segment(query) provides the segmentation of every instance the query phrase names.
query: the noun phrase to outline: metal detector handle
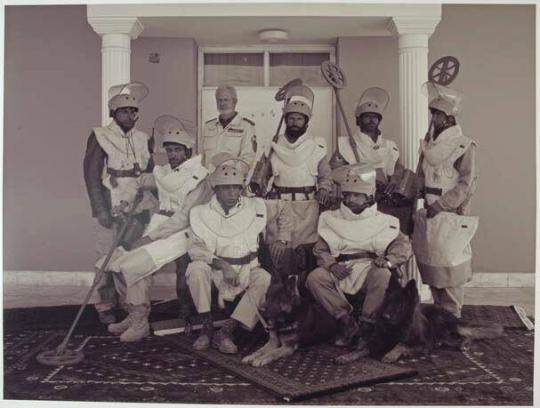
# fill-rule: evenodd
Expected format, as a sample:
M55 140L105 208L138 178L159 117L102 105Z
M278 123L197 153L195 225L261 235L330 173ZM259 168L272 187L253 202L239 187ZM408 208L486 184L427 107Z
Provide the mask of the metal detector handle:
M56 349L56 354L62 354L65 350L72 334L90 298L93 293L95 288L101 279L104 271L108 264L116 248L119 244L128 227L138 205L142 200L142 194L134 199L133 205L126 218L126 220L116 237L104 261L95 276L92 285L85 298L66 336L60 345Z
M346 84L346 77L342 70L335 64L329 61L324 61L321 65L321 71L325 79L332 87L334 91L338 108L342 116L347 131L349 142L356 160L358 164L360 160L357 150L357 145L352 136L352 132L350 127L344 110L341 101L338 90L344 88ZM335 155L340 155L339 148L339 142L336 134L335 147Z

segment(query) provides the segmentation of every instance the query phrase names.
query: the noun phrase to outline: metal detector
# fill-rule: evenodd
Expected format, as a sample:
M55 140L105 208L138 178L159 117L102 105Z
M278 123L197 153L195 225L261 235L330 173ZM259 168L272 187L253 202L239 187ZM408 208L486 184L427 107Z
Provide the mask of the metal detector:
M84 358L84 354L82 350L86 342L84 342L75 349L69 349L67 346L70 339L77 324L97 285L101 279L108 264L116 248L119 244L128 229L135 214L135 210L142 199L142 194L136 196L136 198L119 232L116 236L112 245L104 261L95 276L92 284L67 334L62 342L56 349L43 351L36 356L37 361L44 365L52 366L73 365L81 362Z

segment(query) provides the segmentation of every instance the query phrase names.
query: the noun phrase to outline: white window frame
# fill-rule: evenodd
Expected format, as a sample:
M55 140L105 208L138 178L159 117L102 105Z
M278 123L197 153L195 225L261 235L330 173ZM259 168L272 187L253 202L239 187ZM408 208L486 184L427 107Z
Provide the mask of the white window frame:
M336 46L328 44L299 44L291 45L269 44L267 45L251 45L239 46L217 47L198 47L198 92L197 115L197 123L199 124L197 133L197 141L199 142L201 138L202 124L202 94L203 88L214 88L212 87L204 87L204 55L207 53L263 53L264 79L262 87L270 87L270 53L328 53L330 61L336 63ZM335 96L333 93L332 100L332 128L335 136L336 128L336 117L335 119L336 105ZM243 87L239 85L235 87Z

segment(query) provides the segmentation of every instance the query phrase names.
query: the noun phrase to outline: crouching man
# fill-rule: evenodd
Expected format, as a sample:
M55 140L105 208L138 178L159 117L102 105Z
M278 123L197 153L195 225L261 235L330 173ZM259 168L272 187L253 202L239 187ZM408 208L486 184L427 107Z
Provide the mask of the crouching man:
M187 269L186 278L197 312L203 317L203 329L193 345L196 350L205 350L212 346L218 348L221 353L235 354L238 350L233 340L233 331L240 325L249 330L253 329L258 319L258 308L263 301L271 278L269 273L260 267L257 255L260 238L264 233L269 221L277 219L279 241L290 241L292 222L288 206L266 206L264 199L242 196L249 167L245 162L226 153L219 153L212 160L216 170L208 177L215 194L208 203L193 208L190 214L190 223L192 230L192 243L188 252L192 260ZM241 297L231 316L220 330L214 334L211 312L211 289L212 283L218 288L218 305L223 306L225 301L232 301L239 296ZM280 253L274 249L273 253Z
M349 346L358 335L365 340L371 332L376 311L382 303L391 275L391 270L400 267L411 255L411 245L408 237L401 233L398 218L378 212L374 199L376 172L371 168L352 166L344 166L332 171L333 178L341 187L343 198L340 208L322 213L319 219L318 229L319 239L314 248L314 253L319 267L309 274L306 285L315 298L338 322L338 332L335 343L339 346ZM359 326L352 316L352 307L345 295L354 295L361 291L364 295Z
M207 202L213 194L212 190L206 179L208 172L202 164L202 156L191 157L192 148L195 142L194 136L190 134L180 120L172 116L165 115L158 118L155 123L156 136L161 140L161 144L167 155L168 164L160 166L156 165L152 175L145 176L141 182L143 189L156 188L159 196L159 211L153 215L142 237L133 244L128 252L118 247L108 269L113 272L121 273L126 283L126 298L129 314L123 321L108 325L108 332L119 335L122 342L133 342L149 335L150 329L148 319L150 311L150 301L149 290L153 280L153 274L166 264L186 254L188 247L189 212L192 207ZM183 279L185 271L177 266L177 280ZM180 302L185 302L189 299L180 299Z

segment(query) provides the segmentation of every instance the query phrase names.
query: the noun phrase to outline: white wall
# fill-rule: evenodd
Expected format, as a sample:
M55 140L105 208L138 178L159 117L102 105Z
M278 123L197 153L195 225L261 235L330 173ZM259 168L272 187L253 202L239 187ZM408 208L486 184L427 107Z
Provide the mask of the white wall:
M90 211L82 175L82 161L86 140L91 128L100 123L100 39L86 22L86 7L82 6L7 6L5 16L4 207L4 268L14 270L91 270L94 258ZM473 212L481 216L481 224L474 243L474 269L479 272L534 272L535 196L535 114L534 5L443 5L443 19L430 40L430 62L445 54L455 55L462 61L462 70L454 86L466 93L464 112L459 118L465 132L479 142L480 183L473 204ZM132 43L132 78L148 82L151 92L141 111L141 127L149 132L153 121L160 113L184 115L196 122L197 102L197 48L192 39L139 38ZM398 94L398 51L396 38L341 38L338 44L338 62L347 73L348 87L341 94L352 125L354 104L365 87L380 85L389 91L391 100L382 123L383 132L399 143L400 137ZM160 65L148 62L149 52L160 52Z

